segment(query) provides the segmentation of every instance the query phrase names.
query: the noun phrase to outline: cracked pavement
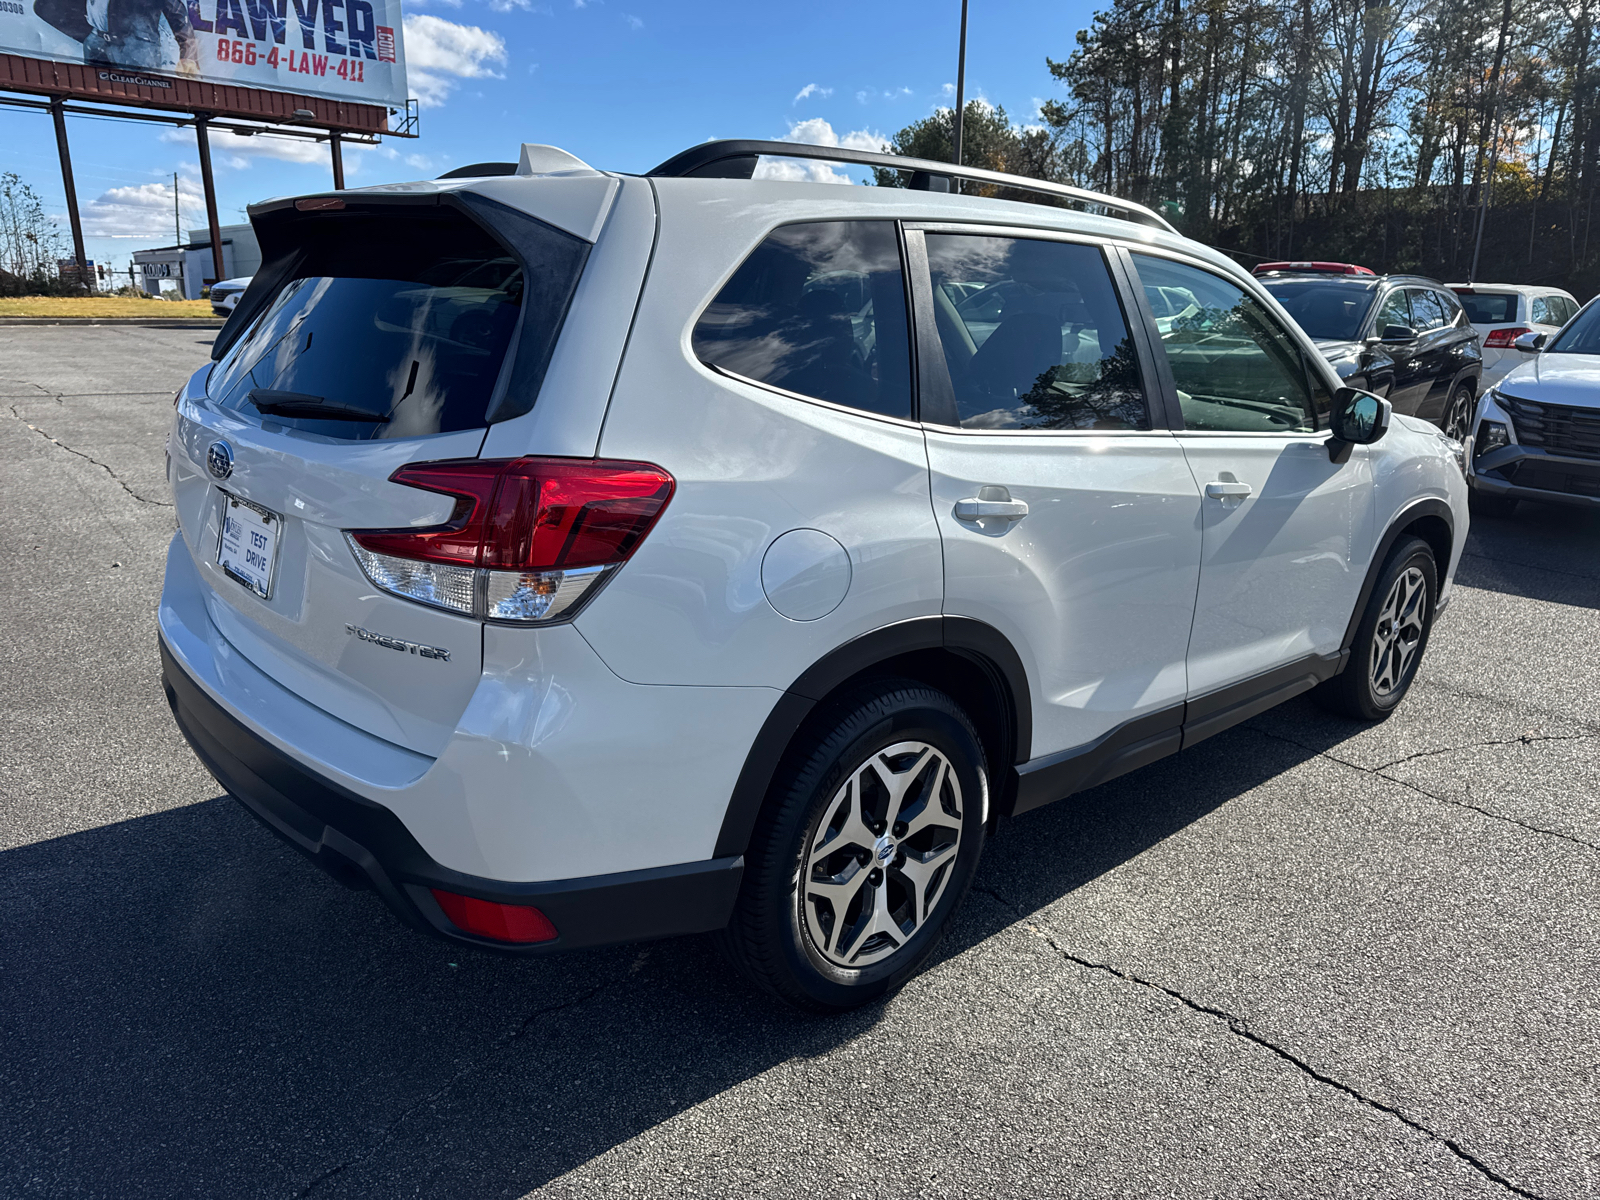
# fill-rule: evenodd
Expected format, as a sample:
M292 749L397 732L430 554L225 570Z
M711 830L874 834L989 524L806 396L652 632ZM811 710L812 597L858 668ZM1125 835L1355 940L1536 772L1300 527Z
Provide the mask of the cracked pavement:
M913 1196L1600 1196L1600 514L1540 508L1474 526L1452 608L1437 625L1413 695L1384 725L1356 726L1296 700L1176 757L1014 822L990 847L966 905L931 968L888 1003L830 1020L779 1010L730 979L707 938L520 962L438 944L402 928L376 901L322 877L221 795L174 729L159 687L152 618L172 525L161 466L171 391L208 352L206 330L11 327L0 342L0 609L7 617L0 721L0 1195L11 1196Z

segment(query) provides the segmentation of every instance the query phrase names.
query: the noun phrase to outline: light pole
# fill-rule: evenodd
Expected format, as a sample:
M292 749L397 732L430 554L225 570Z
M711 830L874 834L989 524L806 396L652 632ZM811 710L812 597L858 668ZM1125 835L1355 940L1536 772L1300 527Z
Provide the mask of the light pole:
M958 57L958 76L956 88L956 104L954 116L953 138L954 148L954 163L959 167L962 163L962 153L964 102L964 76L967 30L968 0L962 0Z

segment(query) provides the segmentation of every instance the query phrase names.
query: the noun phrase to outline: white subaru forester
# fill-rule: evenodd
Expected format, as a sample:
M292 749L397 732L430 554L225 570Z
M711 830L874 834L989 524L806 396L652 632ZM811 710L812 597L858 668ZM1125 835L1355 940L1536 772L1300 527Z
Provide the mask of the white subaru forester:
M179 514L158 615L165 686L179 725L219 782L274 831L344 880L374 888L407 923L455 941L524 954L714 930L754 982L810 1009L845 1009L896 987L925 962L968 887L992 825L1159 759L1311 688L1348 715L1380 719L1405 695L1449 590L1468 524L1461 446L1340 382L1314 346L1250 276L1139 206L1075 189L900 158L774 143L724 142L697 146L643 177L598 171L549 146L430 181L267 202L250 210L264 262L204 366L177 395L168 471ZM840 187L751 178L762 155L831 159L902 172L903 187Z

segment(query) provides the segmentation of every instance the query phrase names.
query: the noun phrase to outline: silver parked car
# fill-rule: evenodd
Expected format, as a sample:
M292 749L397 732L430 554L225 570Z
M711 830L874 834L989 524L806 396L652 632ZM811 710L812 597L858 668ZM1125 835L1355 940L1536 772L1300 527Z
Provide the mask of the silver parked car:
M1600 302L1591 301L1552 340L1531 331L1520 336L1513 347L1522 362L1485 393L1477 411L1473 448L1468 467L1474 508L1489 515L1509 515L1520 499L1581 506L1600 505Z

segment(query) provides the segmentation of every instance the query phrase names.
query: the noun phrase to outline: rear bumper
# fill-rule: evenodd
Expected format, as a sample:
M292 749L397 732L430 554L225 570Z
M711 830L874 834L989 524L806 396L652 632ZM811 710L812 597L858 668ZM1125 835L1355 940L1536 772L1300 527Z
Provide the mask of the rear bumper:
M523 955L704 932L724 927L730 917L742 874L742 856L582 878L526 884L485 879L447 868L431 858L394 813L293 761L231 716L192 680L161 638L163 684L177 723L192 747L220 784L268 828L342 882L375 890L403 921L415 928L450 940ZM529 945L513 945L466 934L451 924L431 895L431 887L501 903L535 905L550 919L559 934L555 940Z

